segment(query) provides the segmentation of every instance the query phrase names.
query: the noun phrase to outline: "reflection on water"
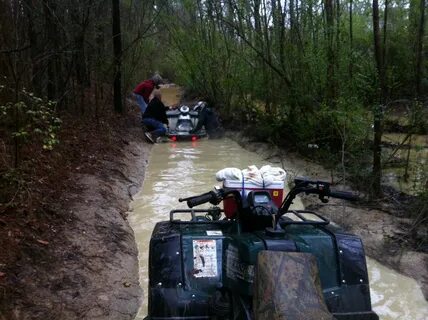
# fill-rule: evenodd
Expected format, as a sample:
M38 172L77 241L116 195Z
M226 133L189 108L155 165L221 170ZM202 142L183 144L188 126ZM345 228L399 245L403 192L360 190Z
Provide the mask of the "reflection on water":
M389 166L384 169L383 176L383 181L388 184L399 190L407 193L414 194L424 188L424 183L426 183L428 175L428 135L412 135L411 140L406 140L404 144L408 144L411 142L412 147L410 151L406 148L401 148L395 151L395 147L383 148L384 158L387 159L392 160L398 164L394 166ZM395 145L399 145L405 140L407 136L406 134L393 133L388 133L383 135L382 141ZM405 164L409 155L409 166L408 173L409 177L406 182L404 178L405 172Z
M228 139L220 140L190 142L168 143L158 144L153 147L142 190L136 195L131 206L130 223L134 230L139 251L140 281L144 294L142 307L136 319L143 319L147 311L148 264L148 254L149 242L152 230L156 222L169 219L169 211L178 208L186 208L185 203L179 203L178 198L202 193L210 190L215 185L222 184L215 180L215 174L218 170L228 167L237 167L241 169L254 164L259 167L270 163L264 160L262 155L246 151L234 142ZM410 301L398 303L405 298L396 292L394 283L398 283L400 288L405 287L404 282L410 286L417 287L408 279L401 281L399 276L370 260L370 271L372 278L379 274L380 278L375 282L374 301L373 305L379 308L382 319L427 319L426 301L424 305L420 294L415 293L411 298L420 302L416 307L419 313L409 313L415 304ZM300 209L304 206L298 198L293 205L293 209ZM400 306L402 304L407 304L407 309ZM413 318L404 318L411 314ZM397 278L389 278L395 274ZM426 318L418 318L420 314ZM398 318L393 316L399 314Z
M424 297L420 288L415 280L397 273L391 270L371 259L367 259L369 274L371 293L372 306L374 311L378 314L381 320L399 319L402 320L428 320L428 304Z

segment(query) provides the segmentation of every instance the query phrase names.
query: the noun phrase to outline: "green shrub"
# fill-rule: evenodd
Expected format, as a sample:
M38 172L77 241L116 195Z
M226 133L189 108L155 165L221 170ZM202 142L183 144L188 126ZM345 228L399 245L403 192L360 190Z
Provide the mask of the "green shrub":
M52 150L59 142L57 134L61 124L61 120L56 115L55 107L57 103L34 96L34 94L23 89L19 94L19 102L8 101L0 106L0 125L3 129L0 138L6 140L6 145L13 145L13 153L15 157L15 166L18 166L19 152L22 147L27 144L34 143L44 150Z

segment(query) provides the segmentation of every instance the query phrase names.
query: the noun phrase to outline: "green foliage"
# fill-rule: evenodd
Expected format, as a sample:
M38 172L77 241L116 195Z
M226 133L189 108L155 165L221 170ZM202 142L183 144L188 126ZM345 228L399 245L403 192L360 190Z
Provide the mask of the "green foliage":
M55 111L56 103L35 96L34 94L23 89L20 93L18 102L8 102L0 106L0 115L1 113L0 124L6 129L5 136L11 138L15 143L15 154L18 154L20 148L24 145L31 143L38 143L42 149L49 151L53 149L55 145L60 142L57 135L61 125L61 119L58 118Z
M412 224L408 230L409 237L414 247L423 251L428 252L428 238L425 236L428 231L428 204L428 180L425 180L427 184L424 190L420 192L413 200L410 205L408 209L410 216L413 220Z
M311 113L303 112L303 108L297 107L292 110L287 105L282 105L277 114L273 116L260 109L248 107L246 108L247 120L247 134L253 136L256 140L271 142L278 145L295 146L301 153L314 157L333 168L344 165L347 171L361 178L370 162L370 155L367 151L372 132L371 125L372 121L364 107L355 99L340 99L334 109L324 104L318 108L314 108ZM345 153L344 162L342 165L342 152Z
M288 135L286 126L287 122L286 116L285 114L279 115L276 117L272 117L267 114L263 111L254 107L247 115L251 115L247 120L248 126L246 131L249 136L253 136L256 140L266 142L270 142L279 145L287 145L289 141L288 140Z
M413 101L412 105L411 106L410 114L409 116L410 120L409 120L411 128L410 129L413 133L420 134L428 134L428 109L421 103L417 101Z
M172 45L167 54L169 63L174 66L178 82L195 92L210 98L217 106L221 106L220 112L232 128L248 126L248 133L256 139L295 147L302 152L319 158L332 167L340 166L360 179L369 177L372 158L372 122L379 113L380 86L374 51L372 1L353 2L351 27L349 5L341 2L339 11L326 7L326 2L309 1L300 3L276 1L249 2L233 0L225 2L176 0L167 5L161 20L172 40ZM415 52L420 13L418 1L399 1L389 3L387 21L383 2L380 9L382 53L385 64L387 102L396 99L407 99L414 94L415 72L416 67ZM326 19L326 10L333 10L333 21ZM308 145L318 145L318 150L308 150Z

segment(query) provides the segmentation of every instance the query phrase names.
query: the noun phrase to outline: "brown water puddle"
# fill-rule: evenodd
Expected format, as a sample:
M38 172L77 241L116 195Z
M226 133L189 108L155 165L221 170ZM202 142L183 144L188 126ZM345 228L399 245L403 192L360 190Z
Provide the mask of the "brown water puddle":
M398 161L400 165L392 166L386 166L383 171L383 182L393 187L398 190L411 194L415 194L424 189L428 174L428 135L412 135L411 140L411 149L401 148L394 152L395 147L387 147L383 149L384 159L391 159L396 162ZM389 133L383 135L383 142L391 144L398 145L402 143L406 137L407 134ZM405 173L404 163L405 164L409 155L408 180L404 179ZM409 139L404 144L409 144ZM394 156L391 155L395 152Z

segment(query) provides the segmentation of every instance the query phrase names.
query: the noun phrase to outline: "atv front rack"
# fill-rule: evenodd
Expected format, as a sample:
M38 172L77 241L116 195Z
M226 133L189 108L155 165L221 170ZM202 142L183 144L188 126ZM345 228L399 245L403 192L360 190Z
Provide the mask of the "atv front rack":
M170 222L176 224L228 224L232 223L232 220L213 220L212 218L213 214L217 214L225 211L217 207L206 209L178 209L170 211ZM279 223L281 227L285 227L289 225L312 225L316 226L323 225L327 225L331 222L328 219L317 213L313 211L305 210L289 210L282 218ZM181 220L176 218L175 215L184 213L190 215L190 220ZM300 220L293 220L286 215L292 214ZM319 220L312 220L304 215L312 215ZM195 215L198 213L205 213L205 215Z
M284 215L283 215L279 222L280 226L283 227L289 225L327 225L331 222L328 219L317 213L313 211L305 210L290 210ZM290 213L291 213L293 214L301 220L299 221L292 220L286 216ZM314 216L319 219L318 221L309 219L303 215L308 214L309 214Z
M224 212L225 211L217 207L213 208L205 209L178 209L170 211L170 222L176 224L229 224L233 221L229 220L214 220L207 217L212 218L213 214ZM175 218L174 215L183 213L189 213L192 220L183 221ZM197 216L196 213L207 213L203 216Z

